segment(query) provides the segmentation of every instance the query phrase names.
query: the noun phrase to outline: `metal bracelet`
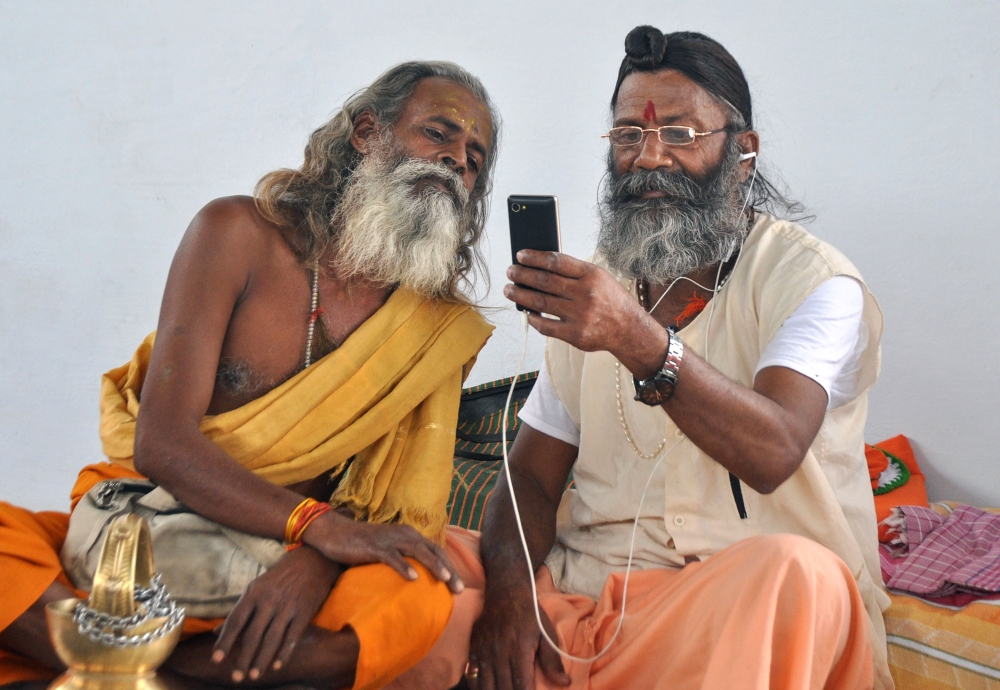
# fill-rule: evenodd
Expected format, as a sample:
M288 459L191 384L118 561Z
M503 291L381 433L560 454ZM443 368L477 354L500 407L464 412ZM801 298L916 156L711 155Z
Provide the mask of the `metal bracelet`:
M675 386L679 377L680 368L683 357L684 349L683 343L679 337L672 333L670 335L667 355L660 373L669 380L670 384Z

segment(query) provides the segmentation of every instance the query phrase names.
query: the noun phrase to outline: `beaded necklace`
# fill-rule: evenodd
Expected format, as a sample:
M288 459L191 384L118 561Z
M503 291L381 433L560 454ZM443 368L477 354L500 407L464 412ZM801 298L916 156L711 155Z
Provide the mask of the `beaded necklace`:
M321 314L324 313L324 309L319 307L319 293L318 289L319 273L319 264L318 261L313 264L312 274L311 311L308 325L306 349L303 368L308 368L312 362L312 352L316 323Z
M650 460L655 458L661 453L667 442L666 433L661 442L653 452L648 454L642 452L633 439L625 417L621 381L621 361L615 361L617 411L624 435L630 446L637 456L644 460ZM645 280L640 279L634 282L635 293L640 305L645 311L650 312L648 286Z
M638 302L644 310L651 314L678 280L686 280L715 295L722 289L730 277L741 250L742 244L735 255L719 266L720 275L725 268L726 273L717 277L716 288L708 288L686 277L675 279L667 288L654 305L650 306L649 285L645 279L637 279L633 285ZM617 410L624 435L633 451L642 459L649 460L656 458L666 446L667 441L666 434L655 450L651 454L642 453L633 439L625 418L623 401L621 389L621 362L615 362ZM676 332L677 327L670 327L671 333Z

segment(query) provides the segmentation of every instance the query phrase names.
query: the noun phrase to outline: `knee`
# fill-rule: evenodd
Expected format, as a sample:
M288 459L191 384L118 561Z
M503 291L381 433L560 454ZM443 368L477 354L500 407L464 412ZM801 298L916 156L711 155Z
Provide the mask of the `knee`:
M851 588L857 586L847 566L837 555L824 546L810 539L798 535L782 534L755 537L747 540L746 546L756 554L760 565L781 578L783 587L811 590L821 597L841 597L849 601Z
M447 584L434 577L427 568L413 558L404 559L417 571L417 579L408 580L391 567L381 563L376 563L351 567L344 571L337 584L368 591L376 591L382 593L408 597L420 600L445 600L451 597Z

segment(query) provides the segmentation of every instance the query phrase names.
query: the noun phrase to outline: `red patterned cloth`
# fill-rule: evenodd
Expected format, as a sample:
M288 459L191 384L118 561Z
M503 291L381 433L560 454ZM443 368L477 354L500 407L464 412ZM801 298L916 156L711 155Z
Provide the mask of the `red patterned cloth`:
M946 517L929 508L917 506L899 506L887 521L893 537L889 548L881 548L883 574L888 588L928 598L966 594L976 596L1000 593L1000 515L977 508L963 505L957 507Z

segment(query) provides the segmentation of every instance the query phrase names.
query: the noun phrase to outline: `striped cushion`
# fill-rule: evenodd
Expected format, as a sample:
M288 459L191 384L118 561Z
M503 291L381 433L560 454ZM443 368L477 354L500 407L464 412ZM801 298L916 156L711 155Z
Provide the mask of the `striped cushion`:
M513 378L509 377L463 390L461 398L457 428L453 480L448 506L448 524L480 531L486 502L496 483L498 472L502 471L502 443L501 430L503 411ZM508 447L516 436L520 421L517 416L535 382L538 372L529 372L518 377L508 417L507 431Z
M456 458L451 497L448 506L448 518L449 524L477 531L481 530L485 505L495 486L499 474L502 470L502 459L493 461Z

